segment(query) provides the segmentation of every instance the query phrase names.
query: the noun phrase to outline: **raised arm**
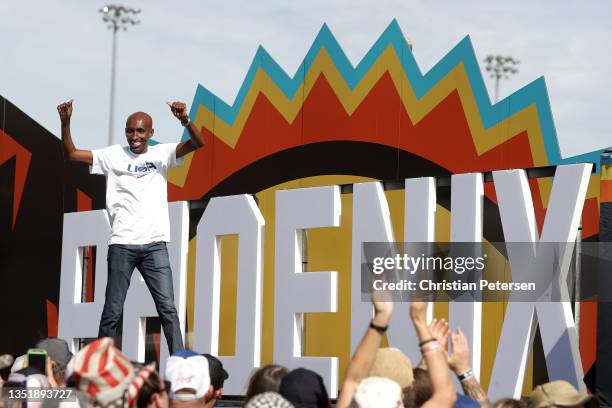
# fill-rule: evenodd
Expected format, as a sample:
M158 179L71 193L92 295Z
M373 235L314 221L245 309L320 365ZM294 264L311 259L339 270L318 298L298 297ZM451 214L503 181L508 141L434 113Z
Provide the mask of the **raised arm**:
M446 345L447 347L449 333L448 326L448 322L443 318L441 319L433 318L432 322L429 325L429 329L432 337L436 339L443 349L446 350ZM416 368L427 370L427 366L425 361L422 357Z
M372 320L372 324L366 331L363 338L352 357L346 372L340 395L336 405L337 408L345 408L349 406L353 398L355 392L360 382L368 376L376 358L377 352L393 311L393 303L389 302L373 301L374 309L374 316Z
M185 104L181 102L166 102L170 107L173 114L189 132L190 139L179 144L176 149L176 157L179 158L203 146L204 146L204 139L200 131L190 119Z
M440 407L452 407L456 399L456 396L451 378L446 356L443 348L433 336L428 325L426 320L427 302L417 302L413 301L410 308L410 315L418 338L421 346L421 351L428 368L428 372L431 380L433 393L431 398L421 406L427 408Z
M57 108L61 122L61 135L64 152L66 158L71 161L75 161L85 163L91 165L93 162L93 153L89 150L84 150L76 149L72 140L70 126L70 122L73 109L72 105L74 100L72 99L61 104Z
M462 331L459 329L451 335L452 354L449 355L448 362L450 367L458 377L465 395L477 401L484 407L490 406L487 395L479 382L474 375L469 364L469 347L467 339Z

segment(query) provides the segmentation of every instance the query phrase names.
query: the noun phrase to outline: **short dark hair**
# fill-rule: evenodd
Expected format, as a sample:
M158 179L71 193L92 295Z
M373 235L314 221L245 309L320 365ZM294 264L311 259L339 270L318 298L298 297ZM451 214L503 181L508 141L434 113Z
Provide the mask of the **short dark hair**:
M413 406L418 407L422 406L426 401L430 399L433 394L433 389L429 373L425 370L421 368L413 368L413 376L414 380L409 390L404 389L404 405L407 407Z
M291 371L282 378L278 392L296 407L329 408L329 397L322 377L314 371L304 368L298 368Z
M288 373L288 369L283 366L272 364L270 364L258 369L250 378L244 401L245 404L256 395L262 393L269 391L278 392L282 378Z
M206 353L202 354L208 361L210 378L214 391L216 391L223 388L224 382L228 377L228 373L224 370L222 362L216 357L210 354Z
M160 394L166 389L164 383L159 376L156 371L153 371L145 380L138 394L136 404L137 408L146 408L152 399L155 394Z

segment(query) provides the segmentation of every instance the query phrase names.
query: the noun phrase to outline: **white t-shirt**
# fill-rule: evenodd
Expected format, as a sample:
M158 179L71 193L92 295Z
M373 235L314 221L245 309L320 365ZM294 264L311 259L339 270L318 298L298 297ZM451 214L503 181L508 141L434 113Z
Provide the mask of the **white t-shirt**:
M176 154L177 143L168 143L149 146L146 153L136 154L130 151L129 147L114 145L103 149L93 150L93 163L89 170L93 174L103 174L107 177L106 196L106 204L110 219L111 227L111 236L108 244L146 244L159 241L170 242L170 232L167 195L167 175L168 169L183 164L183 158L177 159Z

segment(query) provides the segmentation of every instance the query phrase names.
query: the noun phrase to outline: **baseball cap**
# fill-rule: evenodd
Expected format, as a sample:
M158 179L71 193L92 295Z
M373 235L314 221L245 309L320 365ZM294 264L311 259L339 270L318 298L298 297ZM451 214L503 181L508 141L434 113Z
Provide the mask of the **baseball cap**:
M216 357L208 353L204 353L203 356L208 360L210 380L214 390L217 390L223 387L224 383L229 377L228 373L224 370L222 362Z
M89 344L77 353L74 358L73 369L70 380L78 390L86 394L95 405L104 406L112 404L126 407L133 406L144 381L154 370L154 365L146 366L139 371L135 370L132 364L122 352L114 346L114 340L108 337L99 339Z
M361 381L358 386L355 392L354 399L358 407L363 408L390 408L397 407L402 400L402 389L396 382L388 378L371 376Z
M68 364L73 356L69 349L68 344L65 340L57 338L46 338L41 340L36 344L36 348L38 348L46 350L50 358L57 363L61 368L65 368Z
M287 375L282 378L279 389L279 393L297 407L314 408L326 408L329 406L328 395L322 377L313 371L303 368L299 368L289 372Z
M380 348L377 352L375 361L370 371L369 375L373 377L384 377L394 381L403 389L412 385L414 380L412 363L406 355L397 348L385 347L387 348Z
M170 399L179 400L193 400L201 398L206 394L211 384L208 361L205 357L190 350L183 350L169 357L166 365L165 376L166 380L170 382ZM176 393L180 390L192 390L191 393Z
M552 406L563 407L572 407L583 404L589 408L594 408L599 407L599 402L597 398L592 395L580 394L569 382L562 380L557 380L537 386L530 395L531 405L534 408L543 408Z

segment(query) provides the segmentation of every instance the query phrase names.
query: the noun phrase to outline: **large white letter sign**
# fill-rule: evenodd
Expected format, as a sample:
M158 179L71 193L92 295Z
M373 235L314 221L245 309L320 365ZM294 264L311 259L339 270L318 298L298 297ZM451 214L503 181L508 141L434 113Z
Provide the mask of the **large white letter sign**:
M489 389L490 400L508 396L520 397L528 357L531 347L535 330L535 325L539 323L548 372L549 380L565 379L584 393L585 387L582 381L583 374L578 347L576 330L569 302L512 302L511 294L505 316ZM577 164L557 167L543 227L539 242L554 243L575 242L592 166L591 164ZM504 235L506 242L537 242L538 235L531 195L525 172L521 170L493 172ZM531 254L527 250L515 251L509 246L508 251L512 274L519 273L524 270L535 278L542 262L540 253L541 245L533 245ZM559 263L562 283L567 275L573 245L567 245ZM566 286L561 285L561 299L569 299Z
M133 273L130 285L124 306L123 321L122 350L127 357L134 361L144 362L145 354L146 317L158 316L151 294L142 277L139 273ZM168 244L168 253L173 276L174 301L177 311L183 337L185 332L187 259L189 226L189 211L186 201L169 203L169 214L171 230L171 240ZM161 338L160 363L160 372L164 372L165 363L169 353L166 339L162 329Z
M483 200L484 195L483 178L481 173L458 174L451 177L451 242L482 242L482 234ZM480 378L481 352L482 302L469 302L457 300L449 303L449 323L454 329L461 328L467 337L470 349L471 367L476 378Z
M230 375L229 379L223 384L226 394L235 395L243 394L245 385L253 369L260 366L261 334L262 239L265 223L264 219L252 196L248 195L237 195L211 199L197 227L197 243L195 289L194 331L194 349L200 352L208 352L218 356L221 274L220 261L221 255L220 236L237 234L239 238L238 253L236 323L236 347L234 356L219 356Z
M290 369L301 367L309 368L321 375L332 398L336 396L338 380L337 376L338 362L336 357L302 357L300 314L307 312L337 312L337 272L302 272L301 239L301 230L322 227L338 227L340 223L341 206L339 186L320 187L277 191L276 196L275 256L275 307L274 330L274 360Z
M435 238L436 189L435 184L435 179L432 177L422 177L424 178L405 179L405 203L404 242L433 242Z
M108 249L108 239L110 235L110 225L107 213L104 209L95 211L68 213L64 214L60 289L58 333L58 337L66 340L72 352L76 352L76 340L80 338L97 338L99 323L104 303L107 278L107 267L106 256ZM88 303L81 303L82 276L82 260L78 248L87 246L97 246L94 302Z
M435 221L436 201L435 178L428 177L426 178L405 179L405 194L404 212L405 216L404 227L404 242L433 242L435 233ZM421 360L419 341L409 317L409 302L395 303L395 311L389 325L388 338L391 345L400 349L413 361ZM428 308L428 321L432 319L433 309L430 304ZM388 209L386 201L382 203L388 214ZM389 226L391 221L385 221Z
M363 246L363 242L394 242L394 235L392 229L388 204L381 183L377 182L353 184L352 266L351 291L351 355L353 354L370 322L373 315L373 309L371 303L363 301L361 283ZM405 330L408 334L408 325Z

